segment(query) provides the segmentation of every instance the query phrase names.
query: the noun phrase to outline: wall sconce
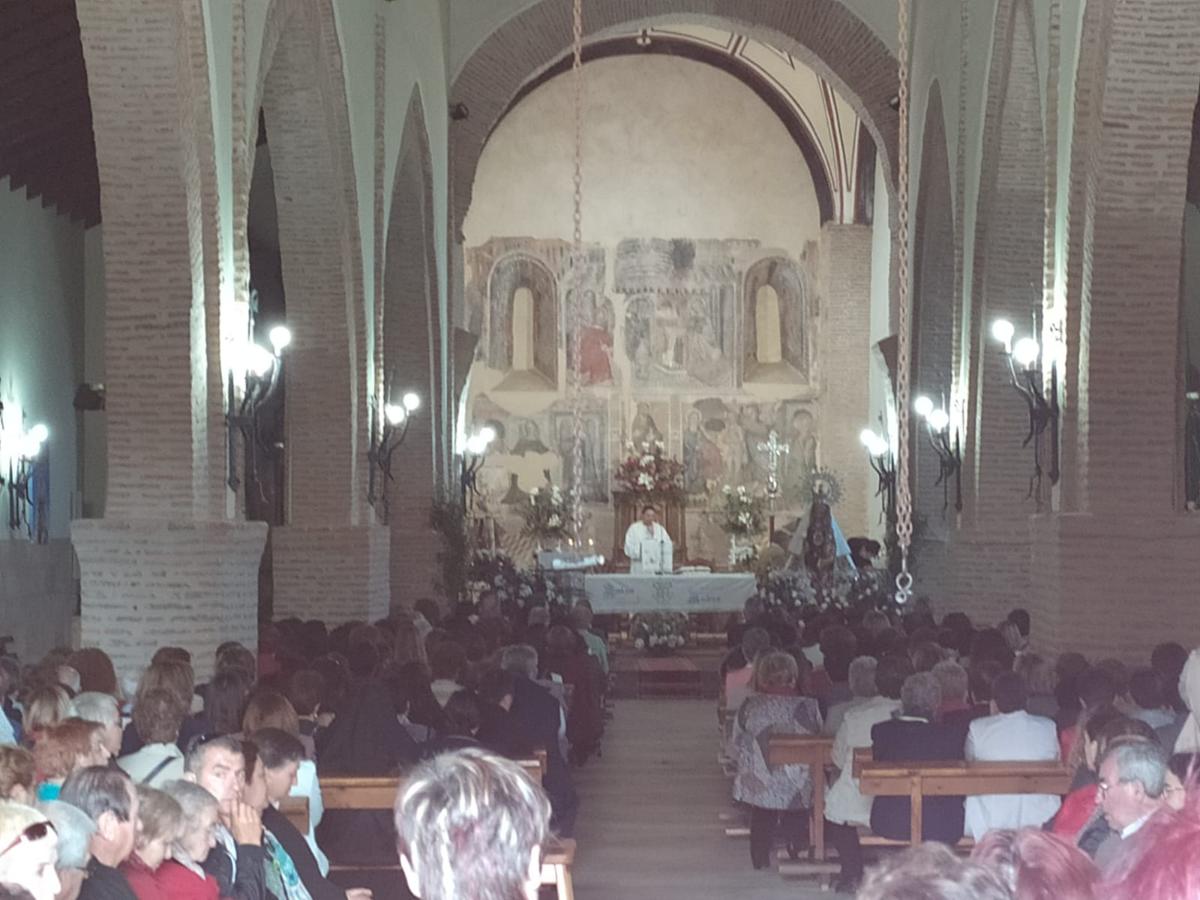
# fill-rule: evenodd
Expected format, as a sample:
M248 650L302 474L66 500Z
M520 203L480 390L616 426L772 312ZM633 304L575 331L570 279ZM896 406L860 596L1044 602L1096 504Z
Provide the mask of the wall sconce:
M1029 335L1014 342L1015 330L1013 324L1005 319L997 319L992 326L992 336L1004 346L1012 387L1026 400L1029 417L1029 430L1021 446L1026 447L1033 443L1034 471L1027 496L1040 500L1040 491L1044 475L1048 475L1052 485L1057 484L1060 476L1059 463L1059 431L1060 409L1057 397L1058 392L1056 363L1051 362L1048 376L1044 375L1040 365L1041 349L1037 339ZM1049 430L1049 458L1045 472L1041 455L1042 436Z
M878 478L876 497L881 498L883 522L891 524L895 519L896 466L889 442L873 430L866 428L860 434L860 441L867 450L871 466Z
M950 433L950 417L943 406L935 408L934 402L927 396L918 396L914 402L914 411L924 420L930 445L938 457L939 463L939 474L935 484L943 487L944 502L943 513L948 509L950 485L953 480L955 496L955 508L957 512L962 512L961 475L961 441L959 430L955 429L952 440Z
M48 427L40 422L28 431L19 430L9 436L9 443L15 443L15 447L9 458L8 479L0 478L0 486L7 485L9 510L8 525L11 530L25 530L29 538L39 543L45 543L48 539L46 516L47 499L44 487L37 487L37 471L45 462L46 445L49 435ZM29 513L31 504L36 507L32 520Z
M485 426L467 439L461 461L460 479L463 508L467 510L468 500L479 496L477 484L477 475L484 462L488 448L497 436L495 429L490 426Z
M233 490L237 491L241 483L237 475L236 457L237 453L236 433L240 432L248 449L248 468L253 478L257 473L257 452L266 450L260 427L260 413L277 396L283 382L284 352L291 343L292 335L287 326L279 325L271 329L268 336L274 352L254 342L248 342L242 349L239 366L244 373L241 400L238 404L234 372L234 368L230 369L227 382L227 484Z
M382 490L377 489L377 470L386 481L394 481L391 469L393 454L403 443L407 435L413 416L420 407L421 399L417 393L409 391L403 394L400 403L385 403L382 413L382 426L377 440L373 437L376 429L372 428L372 443L368 453L369 465L369 479L368 502L374 507L382 498L381 522L387 524L389 514L389 503L385 484Z

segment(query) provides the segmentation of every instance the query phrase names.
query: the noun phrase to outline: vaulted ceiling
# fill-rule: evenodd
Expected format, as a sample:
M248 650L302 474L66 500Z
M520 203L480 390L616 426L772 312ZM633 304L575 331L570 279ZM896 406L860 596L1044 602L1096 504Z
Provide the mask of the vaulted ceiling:
M24 189L27 195L89 226L100 222L99 183L87 78L74 0L0 0L0 180L8 177L11 190Z

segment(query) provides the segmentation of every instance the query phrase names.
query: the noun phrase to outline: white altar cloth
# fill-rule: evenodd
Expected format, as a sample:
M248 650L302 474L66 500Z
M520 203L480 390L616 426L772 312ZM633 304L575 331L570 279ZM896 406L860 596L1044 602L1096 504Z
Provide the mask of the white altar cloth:
M584 589L595 613L603 614L666 611L690 613L741 611L746 600L757 592L755 576L748 573L696 573L672 575L590 574L584 578Z

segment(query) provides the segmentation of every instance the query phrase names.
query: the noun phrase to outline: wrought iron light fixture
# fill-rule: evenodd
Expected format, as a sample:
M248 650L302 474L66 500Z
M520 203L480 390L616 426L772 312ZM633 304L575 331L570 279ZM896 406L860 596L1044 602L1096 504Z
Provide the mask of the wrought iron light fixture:
M15 444L10 449L7 479L0 477L0 486L6 486L8 494L8 524L10 529L18 531L25 530L28 537L38 543L45 543L48 538L46 527L46 499L44 490L34 487L38 469L46 463L46 445L49 435L48 427L40 422L25 432L18 423L14 431L8 433L6 443ZM36 512L31 520L30 505L36 506ZM3 427L3 421L0 417L0 431Z
M465 444L461 460L460 479L461 497L464 510L468 508L468 502L478 496L477 475L484 462L488 448L497 436L495 429L490 426L485 426L468 438Z
M243 348L238 368L244 373L240 404L238 401L234 368L230 370L227 381L227 485L235 491L242 485L237 473L237 449L236 434L240 432L250 452L246 454L250 477L256 479L257 453L267 449L262 435L260 412L277 397L283 383L284 352L291 343L292 335L287 326L277 325L268 332L272 351L250 340Z
M962 512L961 473L961 438L958 430L950 434L951 419L944 406L935 407L933 400L927 396L917 396L914 402L914 410L925 422L929 443L939 460L939 474L935 484L943 487L943 513L949 508L950 486L953 481L955 501L954 505L957 512Z
M1027 497L1040 501L1043 479L1048 475L1051 485L1057 484L1060 476L1059 461L1059 431L1060 413L1056 364L1051 361L1048 373L1041 366L1042 349L1034 336L1022 337L1014 343L1015 331L1013 324L1005 319L997 319L992 326L992 337L1003 345L1012 386L1027 403L1029 418L1028 432L1022 444L1023 448L1033 444L1034 472L1031 477ZM1048 433L1049 440L1045 462L1042 454L1043 438Z
M871 466L878 478L876 497L881 499L883 521L890 524L895 521L896 486L896 463L889 441L868 427L860 433L860 441L867 450Z
M421 398L416 392L408 391L403 394L400 403L385 403L382 410L382 422L377 441L374 436L376 429L372 427L372 443L368 453L369 465L369 478L368 501L372 506L380 507L381 522L387 524L389 515L389 501L386 489L386 481L395 481L392 472L392 455L404 443L413 417L421 405ZM385 481L382 487L378 486L377 477L382 477Z

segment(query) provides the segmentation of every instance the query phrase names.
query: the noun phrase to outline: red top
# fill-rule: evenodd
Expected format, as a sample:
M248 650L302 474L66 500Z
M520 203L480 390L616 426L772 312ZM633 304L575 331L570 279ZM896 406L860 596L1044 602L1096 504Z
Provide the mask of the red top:
M1072 841L1090 820L1095 811L1098 800L1098 785L1090 784L1077 789L1066 796L1051 825L1051 829L1054 834Z
M135 851L128 858L119 868L138 900L170 900L170 896L158 883L156 879L156 872L146 865Z
M171 900L219 900L219 889L216 880L209 874L203 879L177 861L167 861L155 872L155 878L164 898Z

